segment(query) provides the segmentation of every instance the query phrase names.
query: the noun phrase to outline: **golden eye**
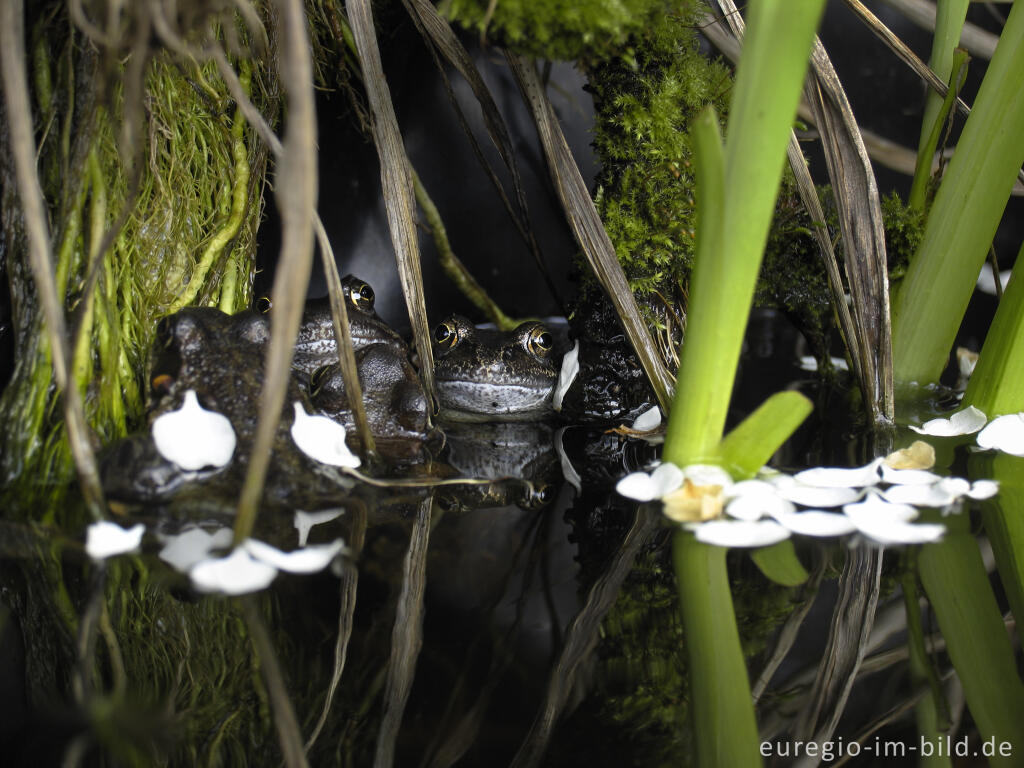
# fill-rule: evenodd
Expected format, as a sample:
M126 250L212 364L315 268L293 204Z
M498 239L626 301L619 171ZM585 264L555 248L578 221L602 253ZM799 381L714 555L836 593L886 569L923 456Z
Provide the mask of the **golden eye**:
M375 300L375 295L371 286L367 283L352 277L345 285L347 297L352 305L357 309L363 312L369 313L373 311Z
M545 357L549 354L553 347L554 342L552 334L543 326L536 326L529 331L526 341L528 351L538 357Z
M310 396L314 398L327 380L328 382L333 367L332 365L325 365L315 370L310 377Z
M435 329L433 334L435 342L443 349L451 349L457 344L459 340L457 328L453 322L446 320L440 323Z
M266 314L272 309L272 300L267 296L263 296L256 299L255 304L255 311L259 314Z

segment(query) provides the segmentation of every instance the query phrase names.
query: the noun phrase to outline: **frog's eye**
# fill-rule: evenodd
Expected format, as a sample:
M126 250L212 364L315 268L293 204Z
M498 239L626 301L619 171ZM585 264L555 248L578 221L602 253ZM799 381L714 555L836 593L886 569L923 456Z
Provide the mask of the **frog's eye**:
M315 370L310 377L310 396L315 397L326 381L329 380L333 365L325 365Z
M529 352L539 357L546 357L551 351L554 344L554 340L552 334L544 326L537 326L529 330L526 340L526 345Z
M355 308L367 313L374 311L375 295L371 286L367 283L353 278L347 287L348 289L347 294L350 301Z
M261 296L255 300L254 305L255 311L259 314L267 314L271 309L273 304L269 296Z
M443 349L451 349L455 347L459 340L458 330L453 322L449 320L444 320L435 329L433 334L435 342Z

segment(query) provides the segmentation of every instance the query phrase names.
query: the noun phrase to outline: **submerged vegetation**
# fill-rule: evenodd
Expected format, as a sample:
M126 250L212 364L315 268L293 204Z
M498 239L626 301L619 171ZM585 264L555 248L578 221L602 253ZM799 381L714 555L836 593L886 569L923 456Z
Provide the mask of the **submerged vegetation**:
M961 683L976 736L1023 746L1018 648L1006 633L1003 602L1018 619L1024 602L1021 458L969 461L974 478L992 476L1004 484L981 514L1003 590L992 589L967 515L943 516L966 497L989 500L998 486L931 474L952 465L956 436L899 470L882 461L905 435L892 423L892 381L935 383L1024 156L1024 2L1014 4L959 146L932 202L921 190L952 101L933 97L923 127L913 205L879 197L859 132L814 32L825 0L755 0L742 16L728 0L103 2L3 4L3 104L0 114L1 266L8 285L14 368L0 396L0 643L19 633L23 709L46 728L47 706L71 713L70 735L51 746L27 743L24 764L49 749L66 763L472 763L493 739L514 766L574 759L552 740L558 718L591 718L633 735L644 729L649 740L621 757L639 763L758 764L758 709L826 575L841 570L824 659L778 694L801 712L772 735L829 743L862 674L876 605L882 600L883 547L902 541L874 534L895 521L908 542L947 540L899 554L918 728L928 737L950 734L940 671ZM313 87L346 91L346 118L369 143L339 152L377 151L389 229L412 327L422 403L434 403L432 336L427 328L416 218L424 219L443 250L445 224L407 158L377 38L411 23L447 79L456 70L469 85L502 166L487 170L515 225L537 259L509 116L503 116L465 41L476 39L505 55L505 68L520 90L580 256L581 277L570 333L617 347L610 367L635 366L601 384L620 401L636 395L641 371L668 421L664 431L636 425L596 437L578 472L565 435L543 426L536 478L454 478L425 436L424 458L396 468L380 461L367 432L361 460L348 454L344 427L303 405L325 389L297 390L289 376L316 232L330 293L344 387L358 380L345 297L316 211L316 154L330 145L317 142ZM146 410L162 376L149 377L159 319L186 307L252 308L258 231L267 201L275 200L283 229L270 314L253 318L266 370L225 372L263 389L253 400L251 454L245 457L241 502L202 489L176 503L135 508L101 499L95 451L137 429L148 439ZM770 304L794 317L823 366L838 346L834 326L859 384L871 439L870 457L844 445L848 463L871 462L818 484L762 470L814 409L802 391L765 392L736 425L733 394L751 304ZM962 403L1024 424L1024 278L1010 280ZM840 505L863 545L830 549L841 569L779 535L775 544L737 555L700 532L745 481L760 505L748 519L710 521L796 531L844 516L807 508ZM588 190L551 105L543 60L573 59L595 101L594 147L601 167ZM336 494L312 509L264 488L279 440L293 440ZM109 557L79 542L87 516L137 518L144 554ZM810 183L792 127L802 91L826 149L831 186ZM561 536L586 565L567 579L575 611L570 622L554 588L548 549ZM737 73L701 49L700 30L726 26L746 40ZM195 563L214 569L248 565L275 591L199 581ZM627 464L666 462L638 473L641 509L623 506L607 487ZM326 454L279 422L282 412L330 429ZM164 567L178 535L206 537L200 561ZM919 590L931 602L949 657L934 653L919 613ZM516 432L487 434L468 453L525 452ZM525 343L551 363L556 340L539 323ZM509 517L462 514L482 500L516 501ZM507 571L467 575L473 557L504 564L502 549L516 550ZM434 614L424 618L428 557L441 576ZM937 49L931 58L956 92L960 61ZM964 13L948 4L939 36L947 48ZM524 739L502 719L519 708L535 719ZM498 681L511 679L514 692L491 723ZM554 509L574 511L571 535L555 534ZM451 619L474 587L472 627ZM814 501L783 498L785 482L815 494ZM753 654L766 648L761 677L751 685ZM451 692L441 713L423 687ZM622 438L665 435L659 450ZM579 755L594 758L603 740L581 745ZM892 349L889 343L889 284L894 287ZM543 613L528 604L529 589L542 593ZM319 366L308 381L323 383L334 372ZM18 111L18 96L30 96L31 115Z

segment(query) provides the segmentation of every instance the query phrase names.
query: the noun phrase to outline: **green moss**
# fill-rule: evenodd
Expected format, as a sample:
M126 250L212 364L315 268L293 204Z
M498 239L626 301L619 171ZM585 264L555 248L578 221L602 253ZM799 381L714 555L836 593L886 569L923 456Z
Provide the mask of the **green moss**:
M660 15L643 33L630 39L635 56L607 61L591 69L589 86L594 96L596 118L594 146L602 167L597 179L596 201L601 217L634 290L641 296L657 291L671 300L684 298L694 249L694 183L688 127L693 117L710 102L724 116L730 79L725 67L699 54L692 9L681 15Z
M624 49L630 36L640 33L658 18L674 11L680 3L669 0L551 0L545 3L526 0L444 0L438 9L452 22L477 33L517 53L554 60L596 60L615 55Z

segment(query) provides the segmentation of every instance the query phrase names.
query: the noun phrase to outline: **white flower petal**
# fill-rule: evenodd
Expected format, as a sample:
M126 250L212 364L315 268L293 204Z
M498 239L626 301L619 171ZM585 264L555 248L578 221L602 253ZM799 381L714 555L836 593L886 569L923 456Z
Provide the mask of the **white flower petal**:
M1024 413L1017 413L997 417L980 432L977 438L978 445L984 449L992 449L1018 456L1024 456Z
M233 532L227 528L219 528L212 534L201 528L193 527L175 535L163 538L164 546L159 553L159 557L176 569L182 572L186 572L197 563L205 559L212 550L230 546L233 539Z
M995 277L994 271L990 263L987 260L982 266L977 279L976 284L977 289L984 293L996 296ZM1005 291L1013 270L1003 270L999 272L999 279L1002 289Z
M563 398L579 373L580 368L578 359L579 351L579 340L576 340L572 348L563 357L558 381L553 396L552 406L555 411L561 411Z
M972 484L970 489L966 495L973 499L979 500L993 497L999 492L999 483L994 480L981 479Z
M904 545L934 542L941 538L945 532L945 526L940 524L922 524L896 520L887 520L871 518L853 519L859 532L877 543L884 545Z
M581 479L564 448L563 437L565 432L568 427L562 427L555 431L554 442L555 449L559 459L564 479L575 489L577 493L582 493Z
M335 557L345 549L343 541L339 539L328 544L312 545L286 553L266 543L253 539L247 539L241 545L254 559L278 569L294 573L315 573L327 567Z
M236 443L236 437L229 420L221 414L206 410L200 406L195 391L187 389L181 409L160 415L152 424L151 433L156 448L162 456L184 470L194 471L207 466L222 467L230 462Z
M696 464L684 467L682 471L685 478L690 480L694 485L701 486L717 485L727 491L733 484L732 476L720 466Z
M954 503L962 494L953 492L948 488L943 487L939 482L932 485L916 485L894 486L883 492L884 499L893 504L909 505L931 507L943 507Z
M774 516L776 521L794 533L810 536L821 537L831 537L845 535L855 531L856 527L851 519L843 514L818 510L808 510Z
M815 467L798 473L794 476L797 482L806 485L824 488L859 488L875 485L879 480L879 468L884 460L880 458L862 467L848 468Z
M750 548L768 546L788 538L791 534L786 528L771 520L747 521L721 520L714 520L690 526L699 541L721 547L731 547Z
M883 464L882 467L882 481L889 484L896 485L927 485L937 483L942 479L941 476L926 470L908 469L893 469Z
M260 590L268 586L277 575L277 569L271 565L255 560L243 547L238 547L225 557L201 561L192 568L189 574L193 585L197 590L205 592L216 592L228 595L240 595Z
M659 406L653 406L640 414L634 421L630 428L635 431L643 432L647 431L651 431L659 427L662 421L662 415Z
M768 516L774 517L795 512L795 507L791 502L780 497L769 484L765 483L772 490L768 493L752 492L748 490L740 495L734 497L727 505L725 510L728 515L739 520L756 520Z
M328 465L354 468L360 465L360 459L353 454L346 444L346 432L344 426L324 416L318 415L309 416L298 401L294 402L295 420L291 428L291 435L295 443L303 453L315 460Z
M985 414L973 406L968 406L967 408L954 414L947 419L939 418L928 421L921 428L911 425L910 429L920 434L945 437L971 434L982 429L987 420Z
M85 550L92 559L99 560L133 551L139 547L146 527L141 522L126 530L115 523L107 521L99 521L92 524L87 528Z
M304 547L307 543L310 530L317 525L333 521L342 515L345 509L337 508L311 512L307 512L300 510L295 510L293 523L298 532L298 547Z
M803 356L799 358L800 369L807 371L818 371L818 360L813 356ZM829 358L835 370L840 371L848 371L848 364L845 358L833 357Z
M905 522L916 518L919 514L917 509L910 504L893 502L888 501L876 491L867 494L864 500L858 503L848 504L843 505L843 512L849 516L860 529L860 520L873 521L885 521L897 520ZM916 486L895 486L899 488L914 489Z
M797 482L791 477L784 475L779 475L771 480L780 496L794 503L809 507L822 507L829 508L851 503L859 499L863 491L848 487L824 487L808 486Z
M641 502L653 501L657 494L657 489L649 474L644 472L635 472L627 475L618 481L616 485L616 491L623 496Z

